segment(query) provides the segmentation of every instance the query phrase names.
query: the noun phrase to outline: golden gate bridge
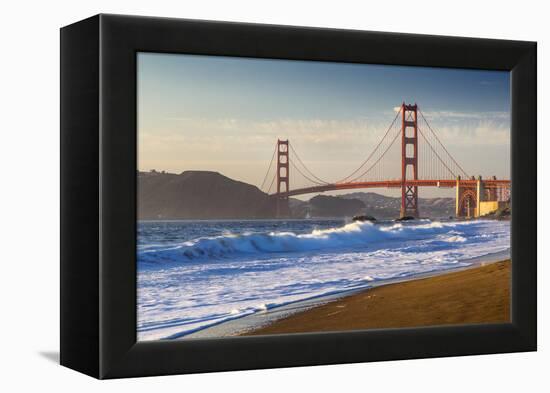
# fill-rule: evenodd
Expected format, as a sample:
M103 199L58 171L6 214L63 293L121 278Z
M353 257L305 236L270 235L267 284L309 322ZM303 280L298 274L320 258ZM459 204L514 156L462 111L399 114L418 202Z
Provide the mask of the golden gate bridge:
M306 194L338 190L374 188L386 188L401 189L401 200L400 217L419 217L418 194L419 187L456 188L456 203L455 216L460 217L477 217L495 210L503 204L509 202L511 182L505 179L498 179L494 176L487 178L470 176L454 158L444 145L418 106L402 103L393 120L380 140L357 168L346 176L334 182L325 181L312 172L296 152L289 140L278 139L268 168L260 188L276 200L277 217L284 217L290 214L289 197ZM291 172L293 181L291 186ZM400 160L395 159L400 156Z

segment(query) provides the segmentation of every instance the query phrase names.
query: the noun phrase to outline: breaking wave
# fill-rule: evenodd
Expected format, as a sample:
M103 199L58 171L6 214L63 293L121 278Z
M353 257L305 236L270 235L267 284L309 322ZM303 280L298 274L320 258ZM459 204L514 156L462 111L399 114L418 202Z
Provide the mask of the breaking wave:
M144 263L173 262L183 262L197 260L223 258L240 254L260 254L300 252L335 249L349 249L398 240L414 240L431 239L435 242L465 242L471 222L432 222L427 219L413 223L397 223L389 225L380 225L367 222L353 222L341 227L319 230L314 230L309 233L297 234L293 232L282 232L229 234L213 237L203 237L182 243L168 246L153 246L139 251L139 260Z

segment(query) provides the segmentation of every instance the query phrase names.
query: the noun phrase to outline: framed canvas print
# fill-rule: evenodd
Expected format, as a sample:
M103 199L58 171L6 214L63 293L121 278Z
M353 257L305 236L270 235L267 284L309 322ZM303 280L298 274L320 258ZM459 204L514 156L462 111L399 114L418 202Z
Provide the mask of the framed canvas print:
M528 42L291 27L110 15L99 15L61 29L61 364L97 378L107 378L512 352L536 350L536 43Z

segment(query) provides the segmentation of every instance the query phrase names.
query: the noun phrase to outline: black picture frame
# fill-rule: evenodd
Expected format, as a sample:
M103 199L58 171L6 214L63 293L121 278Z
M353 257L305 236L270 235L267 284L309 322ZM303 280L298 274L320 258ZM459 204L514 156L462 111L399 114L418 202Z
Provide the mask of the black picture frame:
M279 26L101 14L61 29L61 364L97 378L110 378L389 360L527 351L537 349L536 302L536 42L528 42ZM512 199L514 213L512 223L512 323L496 324L375 330L171 341L136 342L136 53L140 51L398 65L504 70L511 71Z

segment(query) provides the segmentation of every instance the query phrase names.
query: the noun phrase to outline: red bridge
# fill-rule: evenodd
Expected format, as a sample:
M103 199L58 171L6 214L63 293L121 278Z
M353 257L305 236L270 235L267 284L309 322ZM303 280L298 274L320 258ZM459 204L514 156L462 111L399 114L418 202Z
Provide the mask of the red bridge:
M384 135L357 169L345 177L335 182L326 182L310 171L295 151L289 140L278 140L268 169L260 188L277 200L277 215L282 218L290 213L288 198L292 196L338 190L374 188L401 188L401 217L410 216L419 217L418 194L418 187L456 188L456 205L455 216L460 217L481 216L509 203L511 185L510 180L469 176L448 151L416 104L410 105L403 103ZM290 166L293 171L294 188L290 188ZM266 183L273 168L275 170L268 188ZM397 153L401 158L400 163L396 158ZM402 143L395 143L399 138ZM277 186L272 191L275 182ZM274 166L275 155L277 159Z

